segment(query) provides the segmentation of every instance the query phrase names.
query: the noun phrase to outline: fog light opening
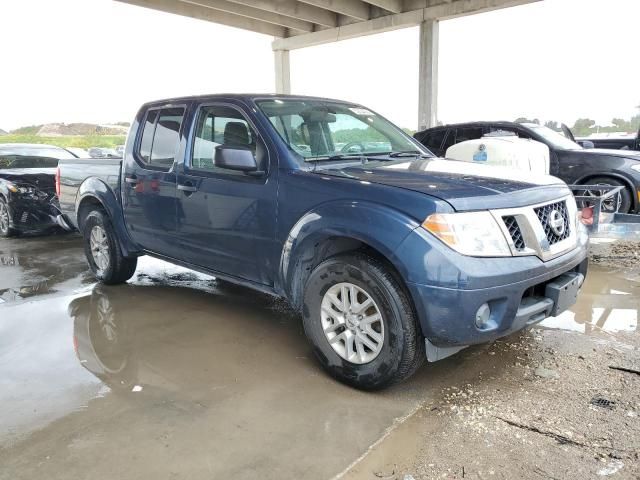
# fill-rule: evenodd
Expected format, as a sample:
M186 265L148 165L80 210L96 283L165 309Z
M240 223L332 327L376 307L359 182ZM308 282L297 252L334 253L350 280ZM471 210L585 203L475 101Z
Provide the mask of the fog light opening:
M491 310L488 304L486 303L479 307L476 313L475 323L477 328L481 330L485 330L489 329L492 325L491 318Z

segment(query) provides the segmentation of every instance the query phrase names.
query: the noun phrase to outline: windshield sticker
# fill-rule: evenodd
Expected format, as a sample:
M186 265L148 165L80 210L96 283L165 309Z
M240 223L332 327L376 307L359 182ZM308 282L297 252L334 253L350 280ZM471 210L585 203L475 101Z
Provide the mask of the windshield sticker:
M366 116L372 116L374 115L373 112L372 112L367 109L363 108L359 108L355 107L357 108L350 108L348 109L357 115Z

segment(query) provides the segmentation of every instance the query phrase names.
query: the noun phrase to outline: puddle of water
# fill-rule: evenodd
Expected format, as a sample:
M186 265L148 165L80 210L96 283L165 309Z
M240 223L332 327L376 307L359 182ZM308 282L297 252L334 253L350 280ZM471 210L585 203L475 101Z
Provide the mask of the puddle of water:
M613 333L620 332L637 332L640 307L640 278L622 270L612 270L596 265L592 265L584 285L574 306L557 317L548 318L538 325L543 328L564 330L590 334L605 332Z

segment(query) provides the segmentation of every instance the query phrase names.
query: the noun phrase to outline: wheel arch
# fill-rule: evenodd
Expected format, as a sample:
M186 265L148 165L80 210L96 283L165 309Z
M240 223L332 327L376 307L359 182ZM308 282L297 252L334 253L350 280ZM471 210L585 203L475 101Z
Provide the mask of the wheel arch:
M106 183L99 179L95 178L88 178L80 187L76 199L76 220L79 232L82 232L84 219L89 212L96 208L100 208L105 211L116 232L116 235L124 256L135 256L139 253L139 249L130 238L125 226L120 203L115 193Z
M403 214L388 207L376 204L332 202L306 214L292 228L284 245L281 256L278 288L295 308L301 308L306 282L314 268L327 258L343 253L362 251L386 264L413 304L412 298L402 275L403 267L393 252L411 232L418 227L418 223ZM349 215L337 215L337 213L347 211Z

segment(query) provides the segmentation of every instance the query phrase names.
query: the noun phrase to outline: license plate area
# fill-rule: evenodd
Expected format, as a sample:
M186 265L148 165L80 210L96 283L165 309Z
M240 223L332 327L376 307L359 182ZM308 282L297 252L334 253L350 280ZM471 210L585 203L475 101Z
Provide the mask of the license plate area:
M583 282L584 276L580 273L576 272L572 272L561 275L545 285L545 297L549 298L555 302L550 314L553 318L572 306L576 303L579 289Z

